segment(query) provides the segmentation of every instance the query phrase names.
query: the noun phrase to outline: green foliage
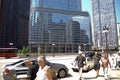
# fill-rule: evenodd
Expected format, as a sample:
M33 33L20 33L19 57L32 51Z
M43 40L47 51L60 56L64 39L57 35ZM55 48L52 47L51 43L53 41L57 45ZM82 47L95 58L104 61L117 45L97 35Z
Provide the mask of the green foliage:
M43 53L43 49L42 48L38 48L38 53L42 54Z
M22 50L19 50L16 52L21 53L22 53Z
M115 47L114 50L117 51L118 51L118 47Z
M24 55L25 54L29 52L29 48L24 46L23 47L21 51Z

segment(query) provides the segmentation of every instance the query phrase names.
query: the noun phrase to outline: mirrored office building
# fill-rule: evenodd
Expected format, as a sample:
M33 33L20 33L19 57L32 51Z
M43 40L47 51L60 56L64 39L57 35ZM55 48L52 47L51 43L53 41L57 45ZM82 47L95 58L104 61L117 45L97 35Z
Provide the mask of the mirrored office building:
M73 21L72 18L73 17L78 15L83 16L88 16L90 15L86 12L82 12L81 9L81 0L46 0L31 0L30 11L29 29L29 46L31 51L37 51L38 47L39 48L43 49L43 52L48 53L52 52L61 53L74 52L78 52L78 46L83 44L84 43L80 43L80 23L76 22L78 21Z

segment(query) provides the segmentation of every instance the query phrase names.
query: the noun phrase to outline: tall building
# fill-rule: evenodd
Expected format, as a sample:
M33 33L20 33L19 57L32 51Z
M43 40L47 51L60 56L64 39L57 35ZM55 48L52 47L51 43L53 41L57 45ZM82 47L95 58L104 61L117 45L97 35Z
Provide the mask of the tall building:
M89 44L93 43L92 42L91 33L91 25L90 21L91 23L90 16L76 16L72 18L74 22L75 21L79 22L80 26L80 35L81 33L80 38L80 43Z
M104 48L105 49L107 45L108 49L110 45L111 46L115 48L116 47L118 47L118 43L117 32L116 17L115 12L115 5L114 1L116 0L92 0L92 4L93 18L94 34L94 44L96 47L102 49L100 48ZM107 31L104 33L104 32L106 29Z
M117 26L118 38L118 42L120 47L120 23L118 23Z
M66 43L80 43L80 25L77 21L73 21L72 19L68 21L66 25Z
M30 12L29 29L29 46L32 51L37 51L38 47L42 48L43 49L45 53L53 51L56 52L77 52L78 50L78 46L84 44L79 42L81 41L77 41L79 40L77 35L80 35L79 31L81 31L77 28L79 28L79 23L73 21L73 23L71 20L71 24L70 24L69 23L72 18L73 17L78 15L83 16L88 16L90 15L86 12L82 12L81 7L81 0L51 0L53 1L45 0L31 0ZM73 31L72 36L71 34L68 38L68 35L66 35L68 31L68 25L70 25L71 28L71 31ZM70 42L71 43L67 43L68 40L66 39L71 39ZM76 30L76 34L75 32ZM79 37L80 39L80 36Z
M92 34L91 29L91 21L90 16L76 16L72 18L74 22L75 21L79 22L80 26L80 43L83 43L83 46L80 47L85 47L87 51L88 50L89 50L92 45L92 38L91 34L92 36L91 32ZM89 14L89 13L88 12L88 14Z
M2 0L0 0L0 46L1 44L1 40L2 42L1 37L2 39L1 35L2 36L1 32L2 34L2 25L1 27L2 21Z
M23 46L27 46L28 44L28 29L29 23L28 19L29 21L29 17L30 1L28 0L1 0L2 2L1 1L0 12L0 24L1 22L0 27L0 47L10 47L10 43L12 43L14 47L21 48Z

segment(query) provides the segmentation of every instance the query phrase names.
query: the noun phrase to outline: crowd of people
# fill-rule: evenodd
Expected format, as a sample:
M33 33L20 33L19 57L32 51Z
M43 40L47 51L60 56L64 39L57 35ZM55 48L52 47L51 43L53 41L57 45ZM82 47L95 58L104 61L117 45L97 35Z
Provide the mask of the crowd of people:
M53 80L52 78L51 69L50 71L50 66L47 66L46 64L46 60L44 56L39 56L37 59L37 63L35 63L29 60L30 59L25 60L25 66L29 67L27 75L27 78L23 80L27 80L28 77L28 80ZM95 52L95 54L92 58L92 59L94 62L94 69L96 73L96 79L99 75L100 66L101 67L102 67L105 80L109 79L108 78L107 73L108 75L108 68L110 67L112 69L119 68L120 66L120 55L119 53L115 55L116 54L110 54L108 57L108 54L104 53L101 54L101 56L97 54L100 54L97 52ZM83 70L82 70L85 64L86 64L86 60L85 55L82 55L84 54L80 51L78 56L76 56L75 61L74 59L74 63L77 63L73 65L76 66L77 64L79 71L79 76L80 74L79 80L82 80L82 76Z
M92 58L92 59L94 62L94 69L96 73L96 79L99 75L100 66L101 68L102 66L104 77L104 79L107 80L108 79L108 75L107 77L108 73L108 68L110 67L112 69L120 68L120 53L116 54L113 54L109 53L111 54L105 53L98 54L100 53L96 52L95 52L95 54ZM86 64L85 60L85 56L82 55L82 51L81 53L80 51L78 57L77 55L74 61L74 66L76 66L76 63L79 69L79 72L80 76L79 80L82 80L82 69L83 69L85 62Z

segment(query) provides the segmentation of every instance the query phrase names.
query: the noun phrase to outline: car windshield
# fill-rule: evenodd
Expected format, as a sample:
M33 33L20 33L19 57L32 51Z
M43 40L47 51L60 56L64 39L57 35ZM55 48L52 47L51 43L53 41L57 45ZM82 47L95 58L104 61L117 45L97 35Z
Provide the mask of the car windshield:
M22 60L15 62L9 65L15 65L19 63L24 61L25 60Z
M91 58L90 57L86 57L86 61L91 61Z

